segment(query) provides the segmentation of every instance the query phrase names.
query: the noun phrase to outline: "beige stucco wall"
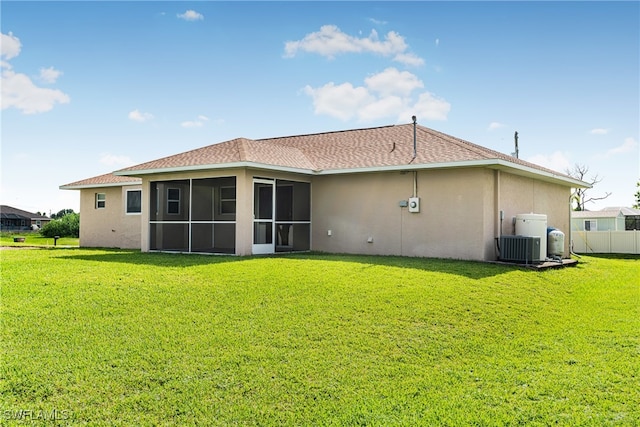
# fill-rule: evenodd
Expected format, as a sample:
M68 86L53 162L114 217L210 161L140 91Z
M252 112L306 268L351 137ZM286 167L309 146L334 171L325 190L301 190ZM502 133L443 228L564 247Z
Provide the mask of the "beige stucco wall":
M325 252L413 256L479 260L495 260L497 256L495 240L501 234L514 234L513 217L523 213L547 214L548 225L565 232L565 256L569 246L569 187L486 168L457 168L441 170L423 170L411 172L357 173L338 175L310 176L253 169L235 169L189 173L156 174L144 177L142 187L142 215L126 215L124 209L125 188L113 187L81 191L81 245L149 249L149 190L151 181L210 178L236 176L236 255L250 255L252 250L253 200L253 178L264 178L311 182L311 249ZM412 213L398 203L408 200L414 193L414 175L421 208L419 213ZM97 192L107 193L107 208L95 210L95 196ZM504 221L499 220L500 210L504 212Z
M484 208L488 191L492 189L492 172L484 169L425 170L417 172L417 194L420 198L421 209L419 213L410 213L406 207L400 207L399 202L413 196L414 174L395 172L324 176L315 178L312 185L312 209L313 249L323 251L371 254L453 258L483 260L486 256L485 234L488 227L491 234L494 225Z
M126 190L140 189L140 186L122 186L101 188L83 189L80 193L80 247L110 247L136 249L140 249L141 219L141 214L126 214L125 210ZM96 209L96 193L104 193L106 197L105 208Z
M569 249L569 187L520 176L500 171L482 168L423 170L417 172L417 194L420 198L421 213L410 213L407 208L399 208L399 202L413 195L413 173L390 172L316 177L313 181L312 197L312 249L321 251L370 254L433 257L479 260L497 260L496 239L501 234L514 234L513 218L518 214L534 213L547 215L547 224L565 232L565 257ZM500 222L500 211L504 211L504 220Z

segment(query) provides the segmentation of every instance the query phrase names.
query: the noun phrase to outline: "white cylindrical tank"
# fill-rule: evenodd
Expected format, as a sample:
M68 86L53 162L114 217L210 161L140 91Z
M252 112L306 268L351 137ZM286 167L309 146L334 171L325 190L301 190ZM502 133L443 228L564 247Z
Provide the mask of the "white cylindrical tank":
M530 213L531 214L518 214L515 218L515 234L517 235L531 237L540 237L540 254L539 261L544 261L547 256L546 252L547 248L547 215Z
M563 258L564 253L564 234L561 230L553 229L548 232L548 243L547 252L549 257Z

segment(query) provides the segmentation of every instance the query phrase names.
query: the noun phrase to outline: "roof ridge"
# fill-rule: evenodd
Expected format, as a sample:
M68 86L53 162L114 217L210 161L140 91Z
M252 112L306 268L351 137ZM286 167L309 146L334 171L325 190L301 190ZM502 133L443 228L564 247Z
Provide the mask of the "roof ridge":
M262 141L284 139L297 138L314 136L323 135L335 134L340 133L347 133L361 131L380 129L385 128L390 128L398 125L383 125L381 126L377 126L364 128L352 129L348 129L332 131L319 132L313 133L284 136L272 137L256 139L253 141Z
M235 143L235 144L238 154L240 162L241 161L245 161L247 156L246 141L248 139L244 138L240 137L241 138L236 138L231 141Z

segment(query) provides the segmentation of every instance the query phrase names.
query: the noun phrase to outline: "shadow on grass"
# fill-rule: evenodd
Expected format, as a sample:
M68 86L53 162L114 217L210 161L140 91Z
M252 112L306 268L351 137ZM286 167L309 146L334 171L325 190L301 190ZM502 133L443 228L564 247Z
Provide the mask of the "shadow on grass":
M608 253L604 254L592 253L587 254L579 254L580 257L600 258L604 259L621 260L640 260L640 254L623 254L625 253L612 254Z
M235 262L244 260L246 258L228 255L192 254L177 253L155 252L142 252L138 250L114 249L107 248L93 249L82 248L83 253L64 255L57 258L64 259L133 264L140 265L146 265L158 267L188 267L229 262ZM95 251L97 253L86 253Z
M303 259L346 262L362 264L370 266L384 266L449 274L463 276L472 279L480 279L500 275L515 270L519 270L531 274L536 274L537 272L516 264L511 265L503 264L499 265L487 262L434 258L413 257L399 256L365 255L335 254L309 252L311 253L289 254L286 257L297 259Z
M313 252L247 256L148 252L144 253L138 250L104 249L99 249L99 253L86 253L86 248L83 253L63 255L62 259L134 264L158 267L187 267L232 262L243 262L262 259L288 259L318 261L355 263L370 267L383 266L434 272L458 275L473 279L480 279L506 273L515 269L531 274L537 273L517 265L499 265L476 261L394 256L366 255L334 254Z

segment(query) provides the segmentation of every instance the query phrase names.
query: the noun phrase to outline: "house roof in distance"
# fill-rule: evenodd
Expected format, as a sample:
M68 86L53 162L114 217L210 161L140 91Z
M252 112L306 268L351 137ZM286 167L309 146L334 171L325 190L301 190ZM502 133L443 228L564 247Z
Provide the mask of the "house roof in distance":
M623 215L628 216L640 216L640 209L625 207L607 207L602 210L615 210L620 211Z
M435 169L461 167L488 167L574 187L590 187L588 184L563 174L428 128L411 123L376 127L253 140L244 138L238 138L136 165L113 172L118 177L140 177L148 174L249 167L316 175L339 174L377 171ZM93 185L95 178L61 186L65 189L77 189L81 185Z
M20 219L43 220L50 220L50 218L39 214L33 213L16 208L10 206L4 205L0 205L0 218L5 219Z
M572 211L572 218L611 218L627 216L640 216L640 209L629 208L625 207L608 207L598 211Z

